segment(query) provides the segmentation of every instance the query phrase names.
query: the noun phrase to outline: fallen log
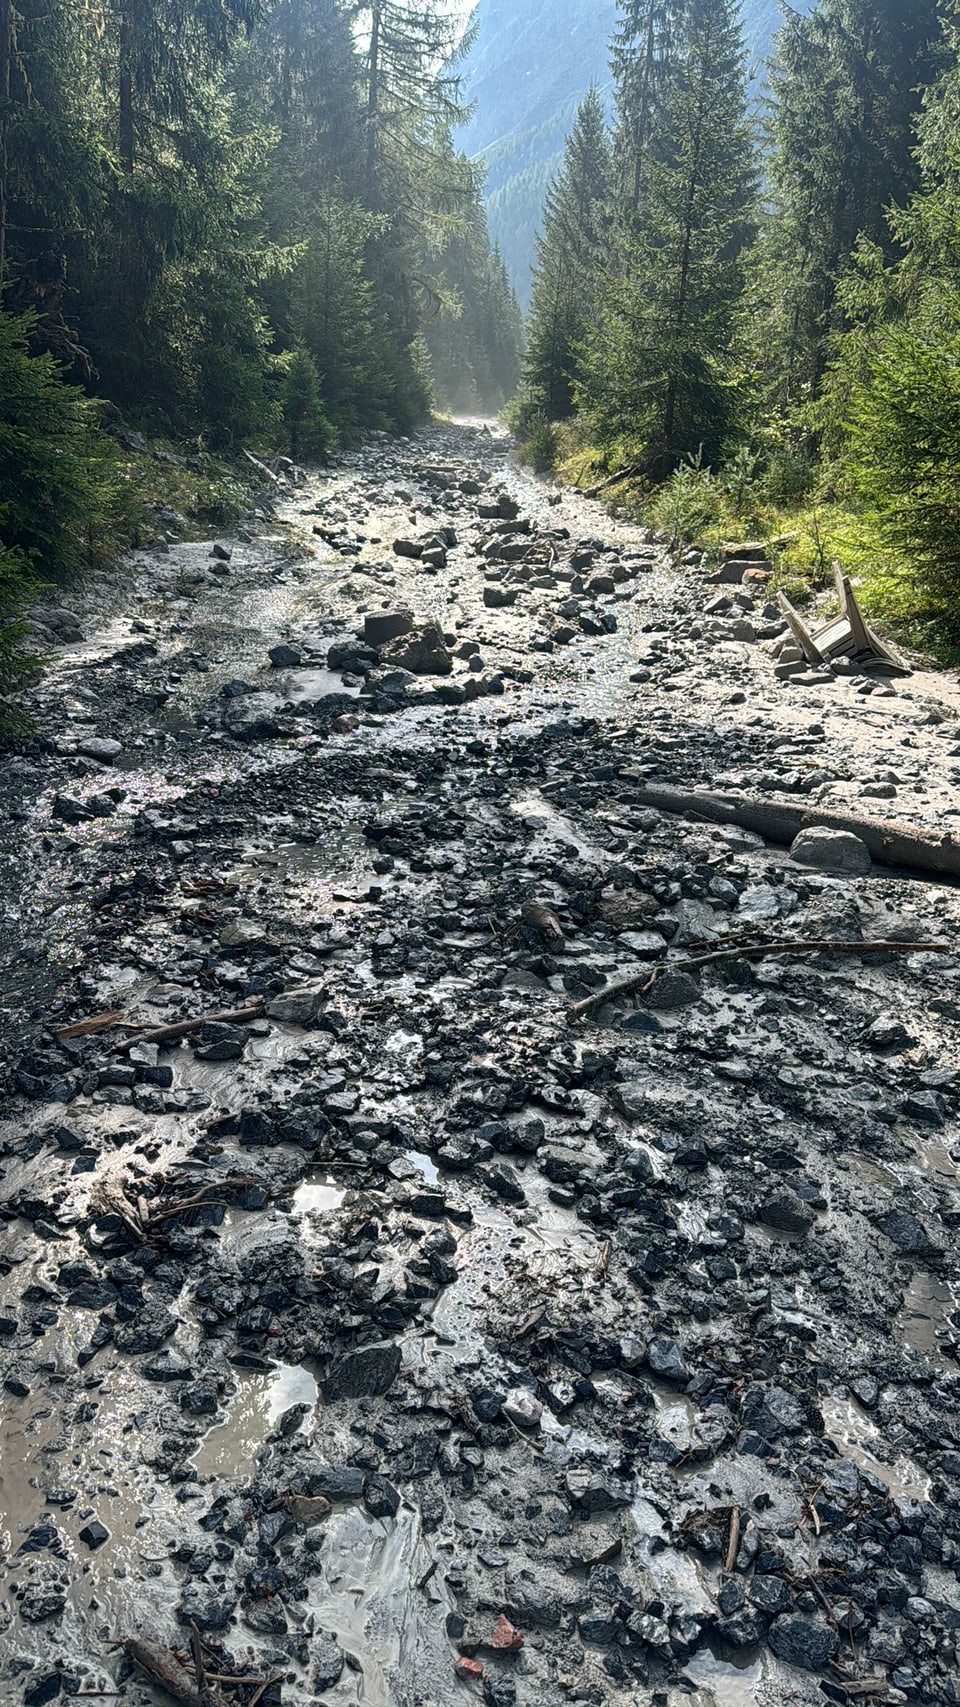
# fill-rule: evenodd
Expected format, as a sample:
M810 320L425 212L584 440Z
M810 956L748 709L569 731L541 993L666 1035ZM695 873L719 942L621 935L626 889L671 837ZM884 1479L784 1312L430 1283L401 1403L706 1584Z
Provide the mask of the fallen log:
M584 496L592 499L597 497L607 490L627 480L640 478L645 471L641 465L635 464L626 466L596 485L584 490Z
M636 790L636 803L666 813L749 830L776 844L790 845L801 831L808 828L828 828L849 832L863 841L876 863L960 876L960 839L947 833L926 832L909 824L804 803L778 796L762 799L742 794L726 794L642 784Z
M125 1053L136 1044L173 1041L187 1036L207 1023L240 1025L263 1017L264 1003L262 997L244 1007L227 1011L198 1015L188 1019L148 1029L137 1028L131 1036L115 1047L114 1053Z
M631 995L647 993L662 975L668 972L693 971L710 965L742 959L761 958L784 954L789 956L828 953L847 955L882 953L952 953L957 945L941 941L910 942L878 940L844 940L786 940L775 942L745 944L699 956L661 964L652 973L647 966L642 972L597 991L568 1008L568 1021L572 1023L608 1002Z

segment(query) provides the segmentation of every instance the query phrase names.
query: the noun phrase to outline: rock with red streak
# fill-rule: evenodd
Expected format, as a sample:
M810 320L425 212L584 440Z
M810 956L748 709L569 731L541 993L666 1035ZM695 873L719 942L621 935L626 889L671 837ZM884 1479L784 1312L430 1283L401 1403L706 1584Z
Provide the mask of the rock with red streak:
M492 1648L498 1651L507 1652L517 1651L524 1646L524 1637L509 1621L505 1616L501 1615L496 1624L491 1641Z
M456 1663L456 1675L461 1679L468 1681L481 1681L485 1669L481 1663L473 1659L461 1658Z

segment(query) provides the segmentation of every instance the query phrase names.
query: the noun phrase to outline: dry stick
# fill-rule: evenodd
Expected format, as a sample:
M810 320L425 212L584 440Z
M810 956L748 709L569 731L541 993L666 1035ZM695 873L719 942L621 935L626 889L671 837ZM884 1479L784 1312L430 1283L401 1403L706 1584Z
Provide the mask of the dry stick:
M572 1005L567 1012L571 1023L610 1001L636 993L646 994L664 972L686 971L733 960L780 955L802 955L818 953L854 954L887 953L953 953L955 945L944 942L854 941L842 940L798 941L745 945L667 964L651 973L648 969L618 983L611 985Z
M597 485L582 490L582 495L588 498L595 498L608 489L628 479L637 478L644 472L640 465L630 465L620 470Z
M733 1571L739 1549L741 1528L741 1513L739 1507L734 1507L731 1511L727 1548L725 1558L724 1569L727 1574Z
M59 1042L93 1035L116 1028L126 1022L123 1010L113 1010L93 1016L86 1020L57 1030L54 1035Z
M202 1700L207 1701L210 1693L203 1659L201 1638L195 1621L191 1619L191 1648L193 1656L196 1679Z
M247 1023L263 1016L264 1000L260 998L255 1002L234 1010L200 1015L186 1020L144 1030L138 1027L135 1034L115 1047L114 1053L125 1053L136 1044L160 1042L175 1040L186 1036L206 1023L239 1024Z

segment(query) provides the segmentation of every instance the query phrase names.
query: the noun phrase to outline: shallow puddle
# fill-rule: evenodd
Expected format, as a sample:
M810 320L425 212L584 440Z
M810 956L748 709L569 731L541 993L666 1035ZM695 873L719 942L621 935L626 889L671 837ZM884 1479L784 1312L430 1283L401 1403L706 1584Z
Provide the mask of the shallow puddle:
M438 1167L428 1154L412 1150L405 1153L405 1160L411 1164L422 1176L429 1185L438 1185L440 1177Z
M321 1216L333 1213L342 1205L346 1194L345 1190L337 1186L329 1175L324 1181L305 1181L296 1190L293 1197L294 1214L301 1216Z
M316 1378L302 1366L281 1365L268 1373L238 1373L238 1393L231 1399L228 1417L210 1429L190 1461L201 1477L214 1476L236 1478L254 1474L256 1456L284 1413L294 1404L316 1405L319 1390Z
M374 1520L357 1508L336 1511L325 1526L321 1578L312 1583L309 1604L318 1631L334 1639L352 1658L331 1698L339 1702L355 1702L374 1707L414 1699L410 1691L411 1679L433 1680L452 1671L451 1648L443 1625L449 1608L441 1587L443 1572L439 1570L428 1583L423 1580L433 1560L421 1532L419 1514L402 1507L394 1520Z
M931 1479L921 1467L905 1456L898 1456L891 1462L884 1462L877 1454L876 1448L883 1449L883 1438L879 1429L851 1399L828 1398L820 1402L827 1433L844 1455L861 1470L870 1474L886 1486L894 1499L923 1503L930 1495Z
M942 1359L948 1355L940 1339L948 1332L946 1318L956 1309L957 1301L954 1293L947 1282L930 1273L920 1271L913 1276L906 1291L904 1305L899 1321L900 1332L906 1345L930 1357Z
M665 1525L657 1510L643 1492L639 1491L635 1497L631 1511L637 1529L636 1558L650 1576L658 1594L669 1607L683 1608L684 1612L716 1614L716 1605L707 1590L696 1563L683 1553L669 1545L664 1547L657 1545L666 1539Z
M696 1654L684 1667L684 1675L699 1688L708 1690L717 1707L752 1707L763 1679L763 1669L761 1660L740 1664L718 1658L707 1649Z

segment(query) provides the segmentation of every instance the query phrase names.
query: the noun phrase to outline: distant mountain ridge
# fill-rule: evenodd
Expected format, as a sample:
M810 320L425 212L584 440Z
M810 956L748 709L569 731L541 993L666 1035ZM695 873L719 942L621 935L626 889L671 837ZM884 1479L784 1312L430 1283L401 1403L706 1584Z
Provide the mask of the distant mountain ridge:
M476 104L475 115L458 139L466 153L482 162L487 171L487 207L492 237L498 243L523 303L529 300L530 274L545 189L557 167L580 100L594 81L604 91L610 92L609 45L618 15L617 0L479 0L474 14L478 35L463 67L467 94ZM743 30L752 59L758 67L768 58L780 17L779 0L745 0Z

